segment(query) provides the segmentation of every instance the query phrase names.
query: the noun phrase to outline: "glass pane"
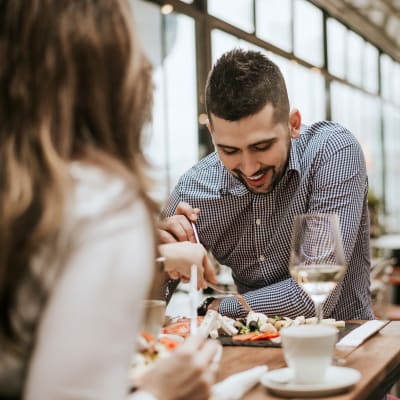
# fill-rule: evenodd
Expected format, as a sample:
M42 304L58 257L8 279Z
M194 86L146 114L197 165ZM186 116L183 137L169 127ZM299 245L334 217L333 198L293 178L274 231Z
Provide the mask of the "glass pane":
M334 81L332 84L331 96L332 102L332 119L342 124L351 131L358 139L362 133L362 121L363 117L361 101L362 95L360 91L346 85Z
M233 1L229 0L208 0L208 13L241 29L247 32L252 33L254 32L253 13L253 0L237 0Z
M330 73L337 76L341 78L345 78L345 43L347 34L347 30L345 26L340 23L335 19L329 18L327 21L328 64L328 68Z
M152 124L146 127L144 140L145 152L151 161L154 167L152 171L155 184L151 195L159 201L163 201L168 194L169 189L168 180L168 155L165 149L167 148L167 129L165 123L166 119L164 103L165 90L162 64L163 60L162 53L162 18L159 6L140 0L130 0L131 5L134 15L138 34L141 40L142 46L153 66L153 79L155 88L154 93L153 116L153 120Z
M290 0L256 0L256 32L257 36L266 41L289 52L292 50L291 29L292 1Z
M392 90L393 86L390 77L393 76L394 70L394 63L388 55L384 54L381 57L381 87L382 97L388 100L390 100L392 95Z
M385 140L384 147L385 153L386 177L386 206L387 218L385 226L389 231L398 231L400 224L400 204L399 200L400 196L400 186L398 182L400 174L400 163L398 162L400 153L400 142L398 139L398 128L400 125L400 110L390 105L385 105L383 114L384 118Z
M364 88L369 91L373 93L377 93L378 89L378 64L379 54L377 48L370 43L366 42L364 52L364 67L365 65L364 74Z
M400 107L400 65L399 63L395 63L394 68L394 72L392 85L393 85L392 99L395 104Z
M162 40L161 25L162 27L160 10L159 6L142 0L130 0L130 4L134 17L139 38L143 48L148 58L149 58L153 65L158 66L162 61Z
M211 33L212 62L215 63L220 56L224 53L230 50L235 48L239 48L258 51L268 54L264 49L237 37L229 34L223 31L217 29L213 29Z
M297 56L307 61L316 66L322 67L323 63L323 15L321 10L304 0L295 0L294 6L294 51Z
M298 108L302 116L302 121L307 125L326 118L325 105L325 85L323 76L319 72L308 69L296 63L281 57L274 54L267 54L280 68L284 77L286 82L291 109Z
M302 115L303 122L307 124L311 124L317 121L324 120L326 117L325 102L325 82L323 77L319 72L308 69L298 64L294 63L292 65L292 72L288 81L289 93L292 108L298 108Z
M333 81L330 86L331 100L331 116L333 120L341 124L346 127L350 128L350 115L349 104L350 90L349 86L343 84L336 81Z
M165 85L166 89L165 104L167 108L168 144L168 156L171 187L175 186L180 176L198 160L198 141L197 108L196 71L195 39L195 27L194 20L187 16L174 14L166 16L166 28L165 37L172 37L172 42L167 47L169 51L164 61L166 80ZM171 33L175 28L175 36Z
M223 31L217 29L213 29L211 33L211 38L212 60L213 65L221 55L227 51L236 47L239 47L239 40L238 38Z
M380 125L380 117L381 113L380 106L380 98L368 95L358 90L344 84L337 82L332 82L331 88L332 119L346 127L355 135L362 146L366 162L370 185L376 195L380 196L382 193L382 168L381 143L380 134L381 130Z
M378 97L363 94L361 100L361 108L360 112L362 113L361 124L361 131L357 133L357 137L360 142L364 152L367 168L369 184L375 195L381 197L383 192L382 181L382 170L383 166L382 153L381 130L381 103Z
M356 85L361 86L362 80L362 56L363 58L364 41L361 37L352 31L348 31L347 41L348 45L347 50L347 79L352 83Z
M153 117L152 125L147 127L145 150L153 165L154 178L156 182L152 196L162 202L176 183L179 176L195 163L198 159L197 99L195 57L195 27L194 20L190 17L173 13L162 17L159 6L139 0L131 0L132 7L137 21L137 27L145 50L153 65L154 94Z

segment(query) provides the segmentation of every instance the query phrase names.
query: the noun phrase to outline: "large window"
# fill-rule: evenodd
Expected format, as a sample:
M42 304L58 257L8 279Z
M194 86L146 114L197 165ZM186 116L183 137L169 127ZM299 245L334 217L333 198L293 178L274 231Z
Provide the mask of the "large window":
M325 119L325 96L324 77L316 70L310 70L294 62L273 54L269 54L270 58L279 66L284 76L288 90L289 99L291 108L298 108L301 114L304 124L310 124L316 121Z
M346 27L333 18L328 18L327 23L328 64L328 69L330 73L340 78L345 78L346 64L346 43L347 31Z
M388 55L383 54L381 57L381 81L382 93L382 97L387 100L391 100L394 96L394 88L392 80L394 73L394 68L395 64L392 60Z
M366 43L364 53L364 74L363 85L365 89L373 93L378 93L379 77L378 72L379 54L377 48L373 46L369 43Z
M248 32L254 32L253 9L253 0L208 0L208 12L212 15L231 24L236 26L241 29Z
M195 38L195 28L194 21L191 17L174 13L162 15L159 8L149 3L137 0L132 2L134 6L134 12L139 13L141 18L137 18L143 46L152 62L154 69L154 82L155 86L153 116L153 122L150 132L147 137L146 152L153 163L156 183L153 194L159 201L165 199L182 173L193 165L198 159L197 104L196 75Z
M361 87L363 75L362 72L364 41L360 36L352 31L348 31L347 40L347 55L346 59L347 63L346 69L347 75L346 77L350 83Z
M322 38L323 38L323 15L321 10L304 0L295 0L294 5L294 51L297 56L309 62L314 65L319 67L323 65L323 52L324 46Z
M369 96L364 94L360 91L338 82L333 82L331 88L332 119L339 122L356 136L362 147L365 157L370 185L376 195L382 196L382 159L381 155L382 149L380 133L380 118L381 114L380 105L380 100L374 96Z
M385 162L387 174L386 177L386 184L387 188L386 193L386 208L387 216L386 220L387 228L391 231L399 232L400 222L400 204L399 200L400 196L400 186L398 182L400 174L400 165L399 161L400 149L400 142L398 139L398 135L400 123L400 110L390 105L385 105L383 114L384 118L385 134Z
M292 0L256 0L256 30L257 36L266 41L289 52L292 50Z
M203 89L207 74L212 64L221 54L234 47L251 48L265 52L281 69L286 81L291 107L299 109L306 125L329 117L350 129L358 139L364 151L371 189L386 202L387 229L400 232L400 204L396 180L399 174L400 143L397 139L400 119L400 64L357 33L357 27L346 26L324 13L309 0L210 0L206 2L190 0L170 0L173 12L167 15L162 15L159 0L131 0L145 49L154 66L155 96L153 125L148 128L151 132L147 144L148 153L157 167L156 171L159 182L157 196L162 199L168 194L181 174L197 161L199 154L199 128L204 133L198 122L198 106L204 111ZM211 151L212 147L202 139L202 150ZM327 66L324 58L326 52Z

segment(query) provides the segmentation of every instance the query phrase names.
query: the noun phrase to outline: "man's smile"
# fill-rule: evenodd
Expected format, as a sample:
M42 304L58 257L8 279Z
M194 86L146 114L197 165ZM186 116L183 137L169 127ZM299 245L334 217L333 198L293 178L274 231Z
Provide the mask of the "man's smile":
M250 176L247 176L240 171L241 170L236 170L234 171L241 180L245 182L248 186L255 187L259 187L264 185L269 181L272 179L274 168L272 167L268 167Z

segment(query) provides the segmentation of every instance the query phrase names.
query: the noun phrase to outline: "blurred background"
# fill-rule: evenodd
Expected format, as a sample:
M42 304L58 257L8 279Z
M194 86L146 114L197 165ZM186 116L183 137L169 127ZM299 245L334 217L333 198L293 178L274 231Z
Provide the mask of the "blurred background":
M395 183L400 175L400 31L400 0L321 0L317 1L297 0L130 0L145 49L154 66L155 97L153 125L148 127L146 149L156 168L157 184L153 195L162 202L176 183L179 176L200 158L212 151L209 135L204 124L204 87L207 74L215 60L224 52L234 47L253 48L264 52L280 66L287 83L291 105L300 109L305 124L324 119L336 120L351 130L359 140L365 153L370 183L370 205L372 213L372 236L400 232L400 185Z

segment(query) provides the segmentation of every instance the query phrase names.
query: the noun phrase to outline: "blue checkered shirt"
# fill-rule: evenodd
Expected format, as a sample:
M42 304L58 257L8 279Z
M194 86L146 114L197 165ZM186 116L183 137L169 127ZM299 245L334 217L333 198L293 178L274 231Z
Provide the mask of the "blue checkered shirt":
M271 193L261 194L252 193L224 167L215 152L205 157L180 178L167 203L163 216L173 215L179 202L184 201L201 210L197 225L200 242L212 252L219 262L230 267L238 290L254 310L271 316L275 315L293 317L303 315L307 317L315 315L315 308L310 298L290 276L288 268L292 227L295 215L306 213L336 213L339 217L348 269L343 280L330 295L324 305L324 316L344 320L373 318L370 294L370 265L369 220L367 201L368 186L364 156L358 142L350 132L336 123L323 121L309 126L302 126L300 137L292 140L289 160L284 176ZM227 297L221 302L219 310L222 314L234 317L242 317L246 312L234 297Z

